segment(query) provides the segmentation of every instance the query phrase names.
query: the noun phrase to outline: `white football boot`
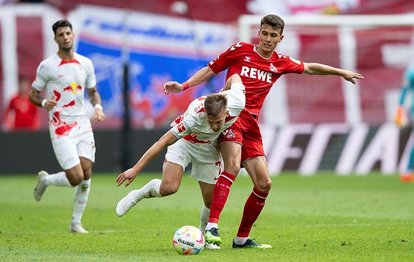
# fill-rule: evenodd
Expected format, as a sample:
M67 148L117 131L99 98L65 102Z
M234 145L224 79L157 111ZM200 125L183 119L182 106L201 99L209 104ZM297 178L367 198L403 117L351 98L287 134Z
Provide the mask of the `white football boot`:
M116 208L116 212L117 216L121 217L122 216L129 210L134 206L137 205L135 204L144 198L144 197L140 190L133 190L130 192L123 198L117 203Z
M222 248L218 245L213 243L209 243L205 242L204 248L208 250L218 250Z
M40 201L47 187L46 182L45 184L45 179L48 174L46 171L43 170L38 173L38 182L34 190L34 197L36 201Z
M73 233L86 234L90 233L85 229L84 229L80 223L71 223L71 225L69 227L69 231Z

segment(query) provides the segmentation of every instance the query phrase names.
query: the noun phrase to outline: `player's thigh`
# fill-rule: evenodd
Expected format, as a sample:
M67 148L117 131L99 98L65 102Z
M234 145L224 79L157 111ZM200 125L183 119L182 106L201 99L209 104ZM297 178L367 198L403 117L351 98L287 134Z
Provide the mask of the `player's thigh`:
M95 160L95 156L96 150L94 136L92 131L86 131L86 132L76 137L77 141L77 153L80 159L83 172L84 176L85 181L86 180L90 178L92 174L92 167Z
M199 184L203 199L204 203L207 208L210 208L213 196L213 195L215 184L211 184L199 181Z
M223 159L224 165L224 170L231 173L235 175L237 175L240 169L242 145L236 142L224 142L220 144L220 151Z
M78 156L86 159L90 161L86 162L84 163L89 165L85 166L86 167L91 167L95 160L95 157L96 149L94 136L92 131L88 131L81 135L76 138L77 148L77 152Z
M77 150L76 140L68 136L60 136L62 137L53 138L52 140L52 144L55 154L56 157L62 169L66 171L73 168L81 163L78 155Z
M182 178L184 171L183 167L179 164L166 161L163 165L163 172L162 179L160 187L160 191L161 195L166 195L175 193L179 188L181 183Z
M271 181L268 170L266 160L267 159L263 156L260 156L249 159L247 159L243 164L245 168L252 180L256 188L260 189L258 190L266 191L270 190L271 185Z

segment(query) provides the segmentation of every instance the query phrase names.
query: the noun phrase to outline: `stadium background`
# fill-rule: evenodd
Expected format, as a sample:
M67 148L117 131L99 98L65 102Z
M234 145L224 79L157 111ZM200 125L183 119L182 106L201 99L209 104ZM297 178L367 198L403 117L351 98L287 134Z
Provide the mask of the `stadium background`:
M365 14L370 15L386 14L390 15L403 14L412 16L414 2L407 0L315 1L311 4L306 1L285 1L285 6L275 0L281 9L269 9L268 1L173 0L151 1L46 1L42 3L4 3L0 8L0 117L2 128L0 135L0 173L14 173L33 172L41 168L58 169L47 132L47 114L42 111L40 129L35 132L13 132L5 128L4 113L10 98L17 91L18 75L24 75L33 80L38 62L56 51L51 24L58 19L66 17L72 21L77 38L76 48L78 52L91 58L94 62L103 103L108 120L94 127L98 147L95 171L116 172L133 163L166 129L173 118L184 109L194 97L216 91L220 88L224 78L223 73L205 85L177 95L164 96L161 84L170 79L183 81L239 38L239 16L246 14L263 14L263 9L285 16L306 14L343 15ZM357 84L360 114L355 118L349 117L341 79L333 77L303 76L288 75L275 85L285 92L282 102L269 97L261 116L261 121L270 170L274 175L286 170L296 170L306 176L322 170L333 170L342 175L354 173L365 174L378 169L384 174L395 174L405 163L410 128L399 131L391 122L393 109L397 100L403 71L410 61L414 61L413 26L363 27L355 32L355 46L354 69L367 78ZM321 27L307 28L296 27L294 37L290 34L279 47L279 52L310 62L319 62L342 67L346 58L339 54L344 45L340 40L340 30L336 27ZM128 104L131 111L131 134L125 132L122 87L124 67L127 63L129 74ZM163 157L161 156L148 167L147 171L158 171ZM280 112L280 104L285 104L285 111Z

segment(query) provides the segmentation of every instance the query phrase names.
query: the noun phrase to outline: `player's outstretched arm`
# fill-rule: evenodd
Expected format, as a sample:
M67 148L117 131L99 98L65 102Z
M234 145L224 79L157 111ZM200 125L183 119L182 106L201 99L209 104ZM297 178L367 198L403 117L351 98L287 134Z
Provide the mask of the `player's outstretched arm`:
M164 93L168 95L168 94L173 93L178 93L187 89L193 86L195 86L210 79L214 74L210 68L211 67L205 66L194 74L193 76L188 79L188 80L181 84L175 81L169 81L164 84Z
M174 143L178 140L176 136L171 132L173 131L168 131L144 153L144 154L133 167L123 172L117 176L116 183L118 187L126 181L125 187L127 187L135 178L142 169L158 155L163 150L168 146Z
M359 73L343 69L337 68L330 66L322 64L316 63L304 63L305 69L305 73L313 75L337 75L341 76L346 80L355 84L355 79L364 79L364 77Z

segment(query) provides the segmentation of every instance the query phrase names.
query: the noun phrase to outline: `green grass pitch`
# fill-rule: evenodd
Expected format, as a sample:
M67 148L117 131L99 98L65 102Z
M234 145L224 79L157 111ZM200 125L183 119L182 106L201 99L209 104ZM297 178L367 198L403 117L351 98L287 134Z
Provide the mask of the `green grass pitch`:
M221 216L220 231L223 241L222 250L204 250L197 256L182 257L172 249L172 237L175 230L184 225L198 225L202 202L197 182L185 176L180 189L175 195L163 198L146 199L139 203L122 218L118 218L114 212L115 204L130 190L139 187L157 175L141 175L127 188L115 186L115 174L94 174L89 202L82 223L91 232L87 236L68 233L72 209L74 189L52 187L48 188L41 202L36 202L32 195L37 176L0 176L0 261L212 261L414 261L414 183L401 184L397 176L386 176L376 173L365 176L336 176L330 173L323 173L310 177L301 177L290 172L273 178L273 186L264 210L252 230L251 237L261 242L273 245L273 250L235 250L231 248L231 241L237 231L244 203L253 185L248 177L239 177L232 188L228 202Z

